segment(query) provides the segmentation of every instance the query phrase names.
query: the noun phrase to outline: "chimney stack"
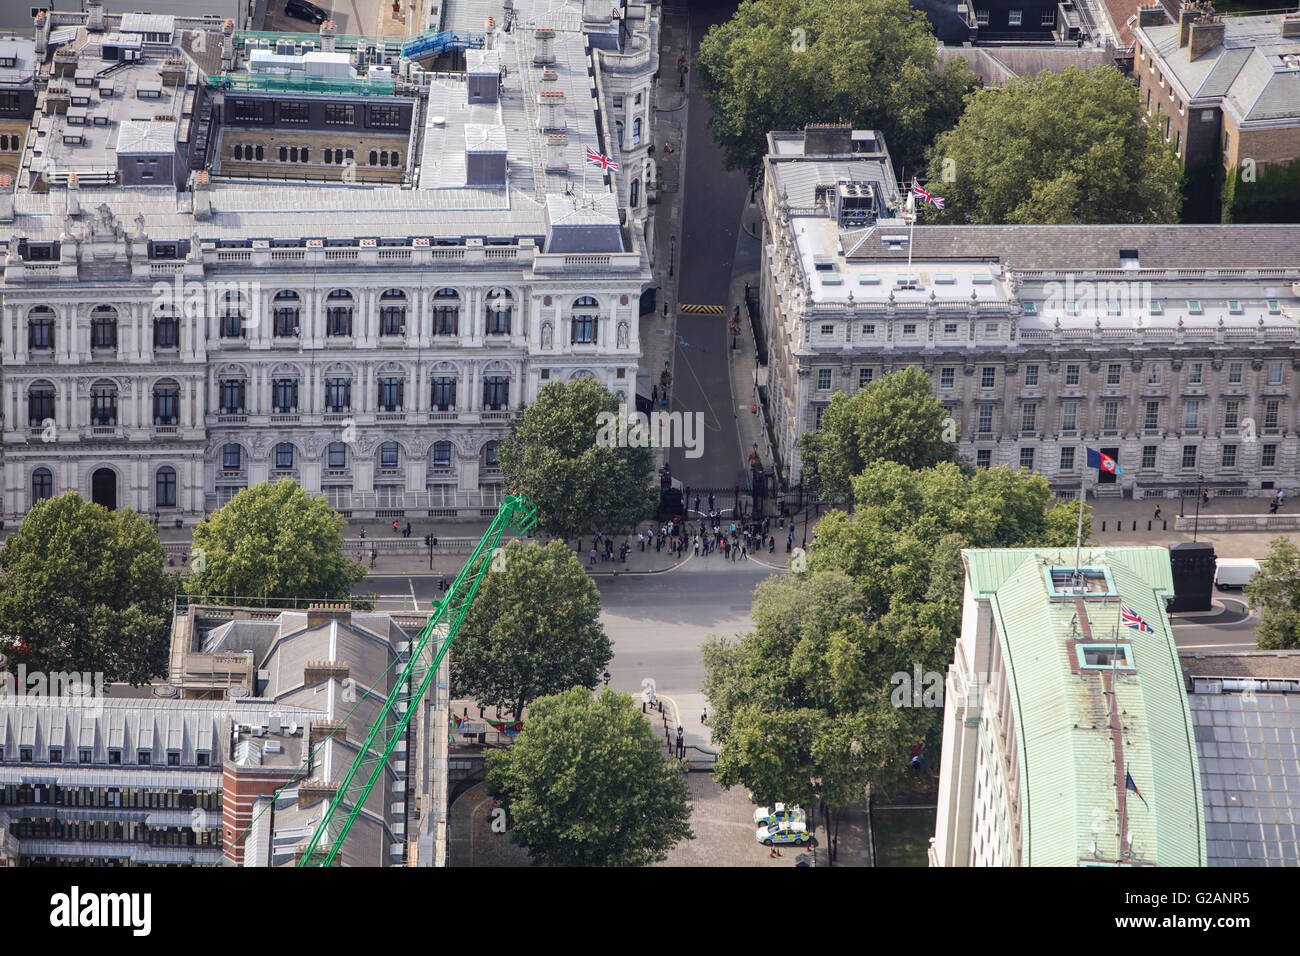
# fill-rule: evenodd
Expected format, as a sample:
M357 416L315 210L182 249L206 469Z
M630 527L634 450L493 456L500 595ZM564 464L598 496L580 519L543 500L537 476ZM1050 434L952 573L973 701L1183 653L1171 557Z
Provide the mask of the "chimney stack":
M1189 40L1189 59L1194 60L1222 43L1225 31L1225 25L1220 17L1207 17L1191 25Z
M539 115L539 130L564 130L566 126L564 118L564 110L565 96L562 90L548 88L540 91L538 95Z
M37 12L34 22L35 52L42 60L47 51L50 19L46 10L42 9Z
M566 150L568 137L564 134L548 134L546 145L546 171L553 172L567 170Z
M1167 21L1167 17L1164 8L1158 4L1150 7L1139 8L1138 13L1138 26L1143 27L1163 25Z
M15 199L13 179L10 174L0 174L0 222L13 222L15 217Z
M334 52L336 35L335 22L331 20L325 20L320 27L320 42L322 52Z
M201 169L193 173L192 182L192 210L195 218L201 220L210 219L212 214L210 180L210 173Z
M545 27L536 29L534 33L537 47L533 59L534 65L544 65L556 63L553 47L555 32L554 28Z
M484 50L492 50L495 48L495 25L494 18L490 16L486 19L485 29Z
M224 22L222 29L222 39L221 64L223 71L230 72L234 67L234 49L233 36L234 28L232 19L228 18Z
M88 15L86 27L89 32L103 32L105 29L105 12L102 0L86 0L86 11Z
M1192 25L1201 20L1203 16L1211 11L1205 6L1197 2L1190 2L1183 5L1179 13L1179 48L1188 47Z
M77 173L73 172L69 174L67 184L65 191L65 210L68 217L75 217L80 215L81 211L79 199L79 188Z

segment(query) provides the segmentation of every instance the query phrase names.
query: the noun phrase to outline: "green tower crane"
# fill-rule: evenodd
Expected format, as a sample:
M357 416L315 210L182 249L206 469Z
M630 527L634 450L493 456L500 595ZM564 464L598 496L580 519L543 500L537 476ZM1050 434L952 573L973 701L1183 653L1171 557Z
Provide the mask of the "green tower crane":
M298 866L331 866L377 780L383 775L388 761L452 643L474 599L484 574L500 567L503 559L497 542L507 528L522 535L536 523L536 506L521 494L510 494L505 497L494 519L419 635L400 673L343 780L299 857ZM420 663L432 642L438 649L426 667ZM336 825L341 810L344 815Z

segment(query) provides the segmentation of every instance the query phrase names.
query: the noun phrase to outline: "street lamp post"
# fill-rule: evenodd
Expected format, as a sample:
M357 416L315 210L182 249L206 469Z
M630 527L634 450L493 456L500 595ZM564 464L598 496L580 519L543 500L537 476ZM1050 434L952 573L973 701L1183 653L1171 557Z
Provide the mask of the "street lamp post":
M1202 498L1202 486L1204 482L1204 477L1203 472L1198 472L1197 478L1198 480L1196 500L1196 509L1194 521L1194 532L1193 541L1196 542L1199 526L1199 514Z
M674 274L675 249L676 237L672 235L670 242L670 258L668 274L671 278Z

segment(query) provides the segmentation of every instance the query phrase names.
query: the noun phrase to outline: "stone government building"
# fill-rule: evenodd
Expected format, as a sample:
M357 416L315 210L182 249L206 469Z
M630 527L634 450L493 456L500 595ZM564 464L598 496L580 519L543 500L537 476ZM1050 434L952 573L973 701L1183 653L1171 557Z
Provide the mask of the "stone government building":
M834 391L853 392L889 371L911 364L924 369L959 428L959 452L979 465L1025 466L1047 476L1058 496L1075 496L1085 475L1101 494L1164 498L1195 487L1201 472L1212 495L1268 495L1297 487L1297 376L1300 372L1300 226L917 226L913 232L896 214L899 198L880 135L838 127L810 127L806 132L770 133L765 186L761 292L763 329L770 344L769 401L778 467L793 486L803 475L796 438L817 425ZM1086 445L1115 456L1124 474L1096 476L1085 469Z
M657 67L658 9L645 5L521 0L449 0L439 6L440 29L477 35L471 48L443 48L432 36L376 49L323 23L318 35L246 35L217 20L134 14L52 13L37 20L38 103L16 176L0 177L0 244L3 248L3 518L19 521L34 501L71 489L110 507L129 506L177 526L193 524L248 485L288 477L356 517L477 517L494 511L502 493L495 449L517 409L547 383L591 376L631 405L637 380L641 294L652 283L647 235L655 167L648 153ZM583 158L588 146L622 164L617 173L594 169Z

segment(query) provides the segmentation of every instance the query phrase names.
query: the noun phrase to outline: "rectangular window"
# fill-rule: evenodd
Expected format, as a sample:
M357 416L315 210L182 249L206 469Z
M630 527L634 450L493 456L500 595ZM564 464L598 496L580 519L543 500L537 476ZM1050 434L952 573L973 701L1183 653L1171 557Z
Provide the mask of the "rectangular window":
M1237 461L1237 446L1233 444L1222 446L1222 453L1221 466L1224 468L1235 468Z
M509 405L509 381L505 376L488 376L483 382L483 403L485 408L492 410L500 410Z
M1065 430L1075 430L1077 427L1077 402L1069 401L1062 403L1062 428Z
M168 426L177 424L179 397L179 386L158 386L154 392L154 424Z
M1066 366L1066 386L1078 386L1080 381L1080 366L1076 364L1071 364Z
M1162 380L1162 367L1158 365L1152 365L1149 370L1147 381L1149 385L1160 385Z
M51 763L63 763L63 749L58 747L51 747L49 750L49 759Z
M958 324L954 322L949 323L945 323L944 330L944 334L947 336L955 336L958 331Z
M996 371L995 367L983 367L981 373L981 389L991 389L995 387L996 379Z
M1184 445L1182 452L1182 460L1181 467L1185 470L1194 470L1196 467L1197 453L1197 445Z
M1228 376L1228 383L1234 385L1242 384L1243 378L1243 363L1239 361L1229 363Z
M1153 445L1147 445L1142 448L1141 468L1145 470L1152 470L1156 468L1157 454L1157 446Z
M1279 427L1280 400L1276 399L1270 399L1265 402L1264 428L1274 428Z
M1026 386L1032 387L1039 385L1039 366L1035 364L1025 366L1025 377L1024 382Z
M940 387L946 389L954 387L955 375L955 367L944 367L940 369Z
M286 123L306 123L310 120L309 111L309 104L301 102L281 102L278 107L280 121Z
M1120 386L1122 377L1122 366L1119 364L1109 364L1107 368L1107 375L1106 384L1109 386Z
M351 125L355 123L355 106L346 104L331 104L327 103L324 107L324 119L326 123Z
M231 114L234 122L259 122L265 119L265 102L253 100L236 99L231 105Z
M1199 408L1200 402L1196 400L1187 400L1185 407L1184 428L1199 428Z
M1022 408L1022 417L1021 430L1028 432L1034 431L1036 427L1036 415L1037 405L1034 403L1025 403Z
M987 468L991 467L991 449L978 449L976 453L976 467Z
M399 127L401 123L401 112L399 107L393 106L369 106L367 112L369 125L373 127Z
M1103 406L1103 429L1118 429L1118 413L1119 403L1116 401L1106 401Z
M1273 361L1269 363L1268 384L1274 386L1283 384L1283 363L1280 361Z
M834 325L820 325L820 334L823 336L833 336L834 332Z
M281 413L295 412L297 404L297 396L298 382L293 379L276 379L273 383L273 411Z
M1050 28L1055 26L1056 20L1056 12L1054 8L1041 11L1040 22L1040 26L1044 28Z
M1032 471L1034 466L1034 448L1022 448L1020 451L1020 467Z
M1066 472L1073 470L1075 461L1075 450L1073 446L1060 448L1059 467L1061 471Z
M326 411L332 413L347 412L350 408L350 379L342 377L325 379L325 401Z
M1230 400L1225 402L1224 409L1224 428L1236 428L1239 424L1239 407L1240 403L1237 401Z
M865 387L871 383L873 379L873 369L869 368L861 368L859 371L859 388Z
M827 390L831 388L832 378L832 369L821 368L823 369L818 369L817 380L819 390Z
M1190 363L1188 380L1190 385L1201 385L1203 382L1203 363L1199 362Z
M976 21L978 25L987 26L989 22L990 15L988 10L984 9L976 9Z
M916 323L903 323L903 336L914 336L916 333Z
M1156 401L1147 401L1145 407L1144 429L1159 429L1160 402Z
M822 405L815 406L815 421L814 426L816 430L819 430L821 425L826 406Z
M992 431L993 410L993 406L985 404L978 407L978 432L983 433L988 433Z
M1076 645L1079 667L1084 668L1134 668L1131 652L1131 645L1123 643L1110 643L1112 644Z
M389 412L403 410L404 379L394 377L388 377L379 379L379 389L378 402L380 410Z
M1276 466L1276 462L1277 444L1264 444L1262 448L1261 463L1261 467L1268 468L1272 468Z
M1008 26L1020 26L1022 22L1022 11L1017 9L1008 11Z
M432 405L440 411L446 411L454 409L456 398L456 381L453 377L443 376L434 379L432 386Z
M862 326L862 336L875 336L875 325L869 323Z

